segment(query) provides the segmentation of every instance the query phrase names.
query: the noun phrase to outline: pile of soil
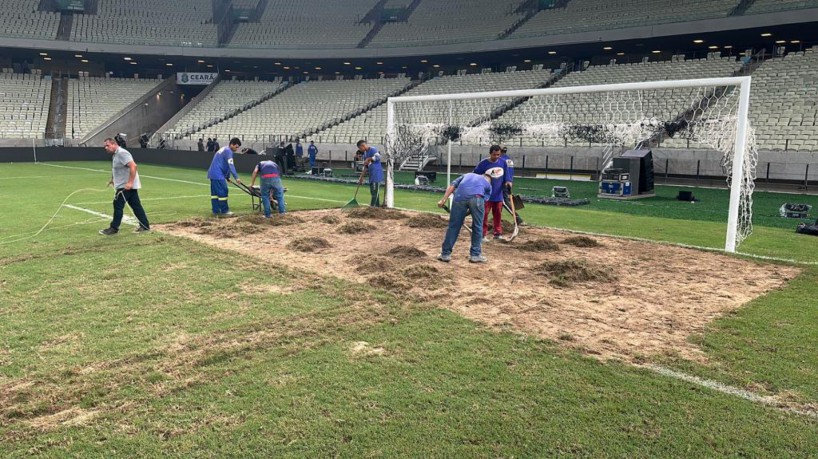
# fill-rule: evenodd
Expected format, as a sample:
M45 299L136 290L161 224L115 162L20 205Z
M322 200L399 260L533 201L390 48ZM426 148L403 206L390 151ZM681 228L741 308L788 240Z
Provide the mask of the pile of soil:
M359 222L348 222L338 228L338 232L344 234L357 234L371 232L375 231L376 227L367 223Z
M567 244L582 248L588 248L599 247L603 245L596 240L586 236L574 236L561 241L565 244Z
M393 257L398 258L420 258L428 255L423 251L411 246L405 246L399 245L389 250L387 253Z
M248 222L230 221L229 223L221 222L218 224L198 226L194 231L196 234L207 235L222 239L238 237L256 234L265 231L264 226Z
M399 211L374 207L357 207L359 208L354 208L348 212L348 216L352 218L356 218L380 220L395 220L408 218L408 216Z
M559 250L558 244L549 238L541 238L537 239L531 240L520 243L511 244L508 246L518 250L532 252L550 252Z
M196 218L192 218L194 219L185 220L174 223L173 226L184 228L197 228L201 227L212 226L215 222L211 220Z
M249 223L254 225L277 226L283 226L294 225L304 223L303 219L295 215L288 213L282 214L274 214L270 219L266 218L262 215L257 214L255 215L244 215L236 218L236 221L240 223Z
M419 264L417 265L413 265L403 269L401 272L406 278L416 280L431 280L436 279L440 272L438 268L430 265Z
M363 274L371 274L382 273L392 271L395 267L394 261L384 256L374 255L376 256L361 257L355 256L352 260L358 268L357 271Z
M340 223L341 222L341 218L336 215L329 214L324 216L320 218L320 221L327 224L336 225Z
M408 218L407 225L412 228L448 228L448 221L442 218L441 216L427 213L421 213Z
M286 247L291 250L295 250L301 252L312 252L331 247L331 244L325 239L318 237L308 237L292 240Z
M569 287L576 282L606 282L614 280L614 277L606 271L600 269L589 265L586 260L565 260L561 261L547 261L539 265L534 268L535 272L550 277L550 283L556 286L563 287Z
M368 279L369 284L387 290L400 293L407 294L414 288L420 288L427 291L439 287L440 283L440 271L433 266L419 264L407 267L397 272L386 272L378 276L373 276Z

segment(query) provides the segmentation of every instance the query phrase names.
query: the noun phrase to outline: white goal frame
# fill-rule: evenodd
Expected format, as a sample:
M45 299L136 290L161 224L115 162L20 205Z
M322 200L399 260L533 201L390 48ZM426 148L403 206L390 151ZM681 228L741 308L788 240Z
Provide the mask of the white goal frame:
M748 118L750 102L751 76L661 81L537 89L416 96L389 97L387 101L387 140L386 150L387 166L385 200L386 207L394 208L394 162L391 157L395 136L395 105L405 102L440 101L452 101L487 98L514 98L544 95L557 95L624 91L687 88L710 86L731 86L740 88L737 116L736 136L733 153L728 221L724 251L736 252L739 218L739 209L744 168L745 151L747 147L749 126ZM451 142L449 142L447 166L447 183L451 182Z

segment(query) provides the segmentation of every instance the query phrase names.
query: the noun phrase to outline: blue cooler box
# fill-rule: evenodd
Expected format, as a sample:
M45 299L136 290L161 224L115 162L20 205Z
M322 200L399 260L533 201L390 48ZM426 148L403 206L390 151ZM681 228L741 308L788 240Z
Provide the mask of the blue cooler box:
M621 182L614 180L604 180L600 182L599 194L614 195L618 196L622 195L623 187Z

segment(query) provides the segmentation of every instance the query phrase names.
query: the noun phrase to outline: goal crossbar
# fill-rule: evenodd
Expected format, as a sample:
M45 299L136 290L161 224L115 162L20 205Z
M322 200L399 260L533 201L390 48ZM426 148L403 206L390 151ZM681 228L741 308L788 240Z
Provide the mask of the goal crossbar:
M726 252L735 252L738 242L739 211L745 172L744 168L745 152L748 146L749 123L748 122L751 76L660 81L537 89L479 92L432 95L389 97L387 101L387 170L385 200L387 207L394 207L394 197L393 162L391 158L392 147L395 141L395 109L397 104L412 102L456 101L463 100L509 98L522 98L538 96L597 93L703 87L740 87L736 123L736 134L732 156L732 167L730 181L730 199L725 247Z

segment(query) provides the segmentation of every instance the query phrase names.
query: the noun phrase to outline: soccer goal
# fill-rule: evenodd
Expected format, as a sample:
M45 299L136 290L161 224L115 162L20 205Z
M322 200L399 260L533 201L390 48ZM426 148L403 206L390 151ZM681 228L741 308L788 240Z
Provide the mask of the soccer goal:
M756 142L748 121L751 77L731 77L706 79L650 82L474 93L394 97L388 99L386 154L387 171L385 200L388 207L394 207L394 169L412 157L421 163L430 150L447 151L447 179L451 180L451 143L466 145L487 145L499 143L538 146L608 146L603 149L649 147L659 144L676 144L717 151L722 154L721 164L730 192L730 199L725 250L732 253L752 231L752 198L757 160Z

